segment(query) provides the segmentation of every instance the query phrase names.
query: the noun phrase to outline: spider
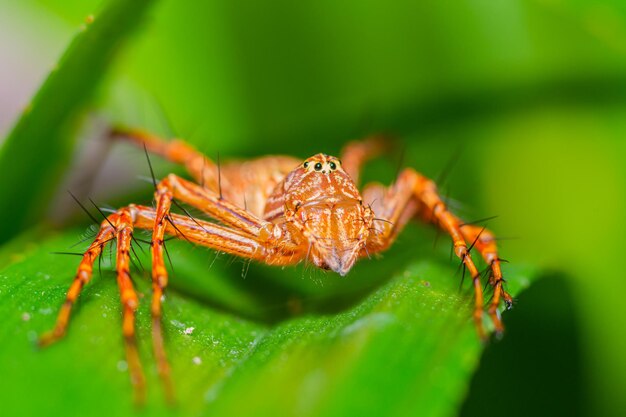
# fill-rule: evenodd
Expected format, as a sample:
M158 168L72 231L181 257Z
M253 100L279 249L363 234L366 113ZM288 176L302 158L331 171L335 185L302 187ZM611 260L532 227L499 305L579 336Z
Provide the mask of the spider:
M53 329L40 338L40 346L48 345L61 338L66 332L71 310L82 289L91 280L93 265L107 242L117 239L116 270L122 305L122 324L127 361L137 402L142 402L145 395L145 381L135 341L135 313L139 302L130 277L130 252L134 228L152 230L151 248L152 266L152 296L151 305L153 346L158 369L168 400L173 398L169 366L164 347L161 323L162 296L169 281L163 254L165 234L180 237L193 243L244 258L272 265L292 265L304 261L345 276L358 259L387 249L410 219L417 218L435 224L452 238L455 253L471 276L475 295L474 320L479 336L484 339L487 335L483 325L484 302L481 276L469 252L475 248L490 267L489 283L495 290L486 310L497 334L504 331L498 308L502 300L509 308L513 299L503 288L501 265L493 234L484 228L463 222L448 210L434 182L409 167L401 171L394 184L388 187L375 183L366 185L360 193L357 187L362 164L383 152L384 140L375 137L347 144L338 158L320 153L303 161L289 156L267 156L243 162L233 161L220 166L182 141L165 141L145 131L119 128L111 130L111 136L128 140L150 152L184 165L196 183L172 174L155 184L155 208L132 204L117 210L103 221L94 240L84 254ZM218 223L169 212L174 199L199 209Z

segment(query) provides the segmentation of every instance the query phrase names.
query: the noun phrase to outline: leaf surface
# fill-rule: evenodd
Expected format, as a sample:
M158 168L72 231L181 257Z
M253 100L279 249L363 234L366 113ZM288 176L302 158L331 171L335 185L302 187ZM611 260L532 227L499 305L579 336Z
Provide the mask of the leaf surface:
M185 243L170 246L175 270L164 306L164 329L179 404L173 409L166 408L151 351L149 317L150 276L145 272L134 272L136 286L144 297L138 315L139 344L148 382L149 400L144 415L202 415L221 416L244 415L303 416L389 415L452 416L463 398L483 348L471 320L471 293L459 290L455 262L450 262L444 250L434 252L436 256L406 258L406 251L425 239L420 235L407 237L390 259L366 261L344 280L333 274L324 275L325 284L309 287L310 278L302 278L300 268L288 268L281 272L292 281L304 284L285 289L281 315L270 319L263 314L277 305L255 300L254 289L264 287L264 274L279 274L277 269L253 265L245 281L219 265L207 268L210 252L192 249ZM49 252L65 250L75 242L81 230L71 230L34 241L33 236L4 247L0 255L0 313L5 318L0 325L0 366L5 381L11 381L0 393L6 415L128 415L134 408L121 337L121 312L114 274L105 255L100 276L96 266L93 281L85 288L72 318L70 329L64 340L44 350L35 349L36 336L51 327L80 257L55 255ZM507 268L508 289L515 295L536 276L530 268ZM204 300L202 284L192 293L193 276L200 277L213 291L213 300ZM368 291L346 292L351 280L358 289L359 276L374 283ZM147 255L139 255L145 267Z

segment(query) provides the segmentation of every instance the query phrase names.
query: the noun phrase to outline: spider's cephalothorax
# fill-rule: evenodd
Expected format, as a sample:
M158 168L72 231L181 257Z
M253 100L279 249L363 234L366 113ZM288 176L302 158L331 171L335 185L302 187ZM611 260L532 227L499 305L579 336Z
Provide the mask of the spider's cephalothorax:
M318 154L306 160L294 170L277 186L266 207L266 213L270 212L274 216L283 214L285 222L285 226L292 239L308 245L306 259L321 268L333 270L343 276L347 274L366 246L373 217L371 209L363 205L363 201L356 186L348 174L344 171L338 158L322 154Z
M303 161L287 156L269 156L247 161L233 161L220 166L181 141L167 142L144 132L132 130L113 130L112 135L126 138L149 151L184 165L197 182L191 182L171 173L155 186L155 208L131 204L118 210L102 222L97 236L85 252L52 331L42 336L40 345L50 344L64 335L72 308L82 289L91 280L93 264L109 241L117 240L116 270L123 308L123 330L129 369L138 401L143 401L145 383L135 343L135 312L139 303L130 275L130 258L133 228L151 229L153 344L159 372L169 397L173 396L161 327L161 302L169 277L164 260L165 234L170 235L223 252L272 265L292 265L304 261L345 276L358 258L386 250L409 220L420 219L433 223L451 237L455 252L471 276L475 295L474 320L480 337L486 336L483 326L484 303L482 278L469 252L474 248L489 266L488 282L493 288L493 295L486 309L497 333L504 331L498 308L502 300L508 307L513 301L503 287L502 273L494 236L484 228L463 222L448 210L432 181L410 168L401 171L395 183L388 187L375 183L366 185L360 193L357 187L362 163L379 154L384 147L379 137L348 144L341 155L342 160L321 153ZM172 202L177 200L197 208L215 221L210 221L170 212Z

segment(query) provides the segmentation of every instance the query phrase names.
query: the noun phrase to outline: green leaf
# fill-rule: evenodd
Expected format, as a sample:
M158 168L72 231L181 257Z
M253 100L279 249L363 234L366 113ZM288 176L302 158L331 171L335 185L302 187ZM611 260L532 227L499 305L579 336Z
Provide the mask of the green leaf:
M471 320L471 291L458 291L459 275L455 276L456 262L448 260L447 247L432 251L432 241L423 228L412 228L402 235L402 242L382 260L364 260L346 279L334 274L323 275L324 286L311 285L310 273L298 267L283 270L252 265L246 279L237 278L219 258L209 270L213 252L193 249L185 242L171 245L174 270L164 307L164 328L178 402L174 410L166 407L151 351L149 308L150 283L147 272L134 272L135 282L143 298L138 315L138 335L142 359L147 375L149 398L144 415L164 415L381 416L453 416L463 398L483 348ZM84 289L65 339L44 350L35 349L36 336L51 327L80 257L55 255L49 252L64 251L78 240L81 230L69 230L60 236L39 236L37 231L4 247L0 254L0 306L0 368L6 385L0 392L0 400L7 415L33 416L38 415L127 415L133 412L132 392L126 368L120 325L120 307L114 274L105 255L101 277L96 266L94 280ZM506 270L509 289L515 297L537 275L529 268L511 267ZM264 303L255 297L256 289L280 287L283 277L291 282L284 283L282 302L275 299ZM284 312L270 319L262 313L278 309ZM199 302L212 287L212 301ZM149 260L146 254L140 256L144 267Z
M73 149L74 140L72 130L78 117L94 91L98 83L116 55L123 43L139 25L154 0L113 0L99 15L78 34L61 59L56 69L52 71L6 140L0 152L0 175L3 179L0 190L3 197L0 201L0 217L12 220L0 223L0 242L6 241L27 225L38 219L48 206Z

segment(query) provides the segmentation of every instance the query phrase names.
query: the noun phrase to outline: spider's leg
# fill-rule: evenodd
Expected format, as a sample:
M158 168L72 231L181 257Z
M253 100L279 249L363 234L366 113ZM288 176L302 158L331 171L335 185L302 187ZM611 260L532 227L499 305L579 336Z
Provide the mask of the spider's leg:
M471 229L449 211L438 193L434 182L411 169L406 169L401 172L396 181L390 188L385 189L378 185L367 187L364 191L364 199L371 204L374 212L382 220L374 223L374 229L367 246L370 253L386 249L393 241L399 232L410 219L416 215L427 221L434 223L452 237L455 255L461 259L472 279L475 295L474 319L479 335L483 338L487 337L482 322L484 300L482 287L480 281L481 276L470 254L472 242L491 266L493 275L496 279L501 278L500 263L494 244L490 247L480 240L479 232L471 233ZM498 333L504 329L498 314L493 312L490 316ZM505 295L500 293L501 281L497 285L498 298L494 297L492 304L500 301L499 295ZM485 230L486 236L492 236L489 232ZM489 309L497 309L497 304Z
M514 303L512 298L503 288L504 279L502 274L501 265L502 260L498 257L498 253L495 236L488 230L484 228L469 224L462 224L460 227L467 241L475 242L474 246L491 269L490 282L494 289L494 293L489 306L488 312L495 326L497 332L501 332L504 330L501 321L498 308L502 298L508 308Z
M196 150L192 146L181 140L177 140L167 141L157 136L142 130L134 129L115 128L110 133L111 137L127 139L136 145L141 148L145 146L148 151L162 156L170 161L184 165L192 177L199 183L206 187L216 191L219 189L221 180L223 186L224 179L220 177L218 166L212 160Z
M188 204L202 211L211 217L228 226L250 236L265 238L271 238L277 226L275 224L259 218L253 214L246 210L236 206L229 201L220 197L218 193L177 176L173 174L171 174L159 183L157 194L162 193L167 193L170 197Z
M75 278L67 293L66 300L61 309L54 329L41 337L40 346L49 345L64 335L67 327L71 309L81 290L90 279L92 275L93 264L107 242L115 237L118 241L116 271L123 309L123 330L128 364L138 403L144 399L145 384L135 340L135 312L138 305L138 299L130 279L129 264L133 227L152 230L154 234L152 247L153 265L153 283L154 295L152 300L153 328L153 335L159 371L166 384L166 394L170 396L172 391L169 385L169 367L165 356L161 331L161 296L167 283L167 275L162 254L164 234L179 237L200 245L248 259L252 259L272 265L290 265L301 261L306 253L306 249L289 240L278 229L263 229L254 236L255 227L242 224L239 230L182 215L168 213L171 200L172 191L160 183L157 190L158 212L149 207L132 205L120 209L106 218L101 225L101 230L84 255Z
M93 269L93 265L95 261L101 253L105 244L115 236L115 230L108 223L104 222L93 242L85 252L78 268L77 273L70 287L67 292L65 301L60 310L54 328L41 336L38 342L40 346L46 346L51 344L63 337L66 332L69 321L71 310L84 286L91 280Z
M66 300L60 309L54 329L41 337L39 341L40 346L46 346L60 339L66 332L71 309L84 285L90 281L92 274L94 262L102 251L104 245L113 239L117 239L117 259L116 264L117 278L123 310L123 330L127 360L131 376L131 380L135 388L136 399L139 404L143 401L145 383L136 346L135 337L134 314L139 302L131 281L129 269L130 257L129 251L133 228L130 208L123 208L112 214L101 224L101 228L94 241L86 251L78 268L77 274L66 295Z
M169 233L186 236L188 232L182 232L173 221L170 212L173 197L202 210L214 218L236 229L240 232L251 237L264 236L268 239L272 237L275 226L271 223L258 219L253 215L221 198L214 192L206 188L185 180L171 173L157 185L157 189L155 193L156 211L153 224L152 249L152 280L153 292L151 305L153 346L156 359L158 372L163 382L168 400L173 401L174 397L170 374L170 369L164 347L161 323L162 311L162 297L168 282L168 276L163 255L164 236L168 224L175 229ZM192 216L186 218L208 233L210 231Z
M160 182L155 193L156 206L157 205L152 237L151 243L152 265L152 286L153 292L151 305L153 346L159 375L163 381L166 397L169 402L174 402L174 397L173 388L170 376L170 369L164 346L161 323L162 311L162 298L168 282L168 274L165 265L163 254L165 229L171 205L172 198L172 192Z
M206 188L185 180L175 175L170 174L158 184L155 194L156 208L156 215L153 227L152 248L152 271L153 293L151 306L153 329L153 345L159 374L164 384L167 398L172 402L174 397L170 376L169 366L164 347L161 323L161 300L168 281L168 276L163 255L163 239L168 223L175 228L174 233L182 234L176 230L170 214L171 203L174 198L202 210L210 216L250 237L259 237L268 241L272 239L276 226L272 223L257 218L253 215L223 199L216 193ZM192 217L187 218L199 227L201 222ZM183 232L182 237L187 237Z
M306 253L307 246L299 246L281 237L274 239L268 239L261 236L251 236L239 230L199 219L193 219L188 216L170 213L165 224L165 234L169 235L222 252L248 259L262 262L272 265L291 265L301 261ZM135 227L145 229L152 229L157 218L157 212L151 207L132 205L131 209L135 220Z
M341 163L343 168L351 178L355 184L359 183L360 172L364 163L373 158L381 154L385 149L387 147L385 139L381 136L372 136L360 141L354 141L350 142L342 149L341 156Z
M271 265L292 265L301 261L306 253L307 246L296 245L282 237L275 239L268 239L261 236L251 236L239 230L231 228L199 219L195 219L179 214L170 213L165 223L165 234L222 252L248 259L254 260ZM157 218L157 212L151 207L132 205L135 221L135 227L143 229L152 229Z
M135 331L135 313L139 304L138 298L133 286L130 275L130 253L133 228L133 222L129 207L118 210L119 219L116 225L117 233L117 258L116 262L117 280L120 293L123 310L122 317L124 341L128 365L132 383L135 388L135 394L136 402L140 404L145 400L145 380L141 366L137 349Z
M253 224L239 224L232 219L241 221L250 215L235 207L230 207L226 201L219 200L228 207L210 205L210 201L191 199L189 194L180 194L175 191L181 189L188 192L209 193L210 191L194 184L186 182L191 188L186 188L178 182L183 180L175 176L171 175L158 184L155 198L157 206L156 210L142 206L133 206L137 227L153 229L151 244L152 258L152 285L153 291L151 307L153 346L159 374L164 385L166 397L170 403L174 401L174 394L170 374L170 368L164 346L162 330L162 297L168 282L168 276L163 255L165 233L205 246L242 257L261 261L271 264L287 265L299 261L302 256L302 251L287 242L272 241L273 229L263 229L265 234L260 232L260 228ZM236 223L239 229L231 229L195 218L170 213L171 204L175 194L181 200L200 208L210 207L207 211L226 224ZM254 218L250 217L249 222L257 222ZM235 210L236 214L230 213L229 208ZM216 215L222 209L224 214Z

